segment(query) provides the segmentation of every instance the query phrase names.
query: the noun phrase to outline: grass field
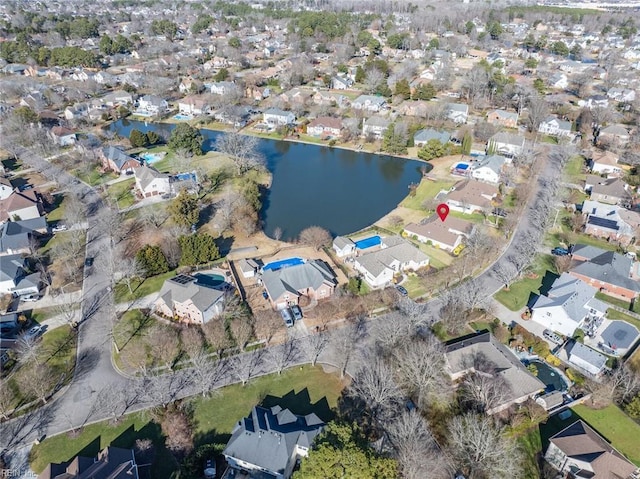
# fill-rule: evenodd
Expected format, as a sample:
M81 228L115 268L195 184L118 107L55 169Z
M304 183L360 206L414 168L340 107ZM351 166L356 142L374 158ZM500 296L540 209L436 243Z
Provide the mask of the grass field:
M613 309L608 309L606 313L606 317L612 320L621 320L627 322L631 324L640 330L640 320L636 319L636 318L624 313L618 311Z
M423 179L417 188L414 196L408 195L400 204L400 205L408 208L417 210L424 211L423 204L426 200L434 199L437 194L442 190L450 188L454 183L453 181L440 181L442 180L432 181L427 179Z
M123 209L133 205L135 201L133 190L135 183L135 178L131 177L125 180L115 183L107 187L107 194L111 201L117 205L119 209Z
M611 405L605 408L596 410L583 405L579 405L571 408L615 447L629 458L636 465L640 466L640 449L638 441L640 437L640 425L635 422L624 413L621 409L614 405Z
M506 307L513 311L518 311L525 307L532 293L539 294L541 286L546 287L557 277L553 263L553 256L549 255L539 255L536 259L532 272L538 276L534 278L530 277L525 277L516 282L512 283L508 291L503 289L496 293L494 297Z
M631 303L628 301L622 300L618 298L613 297L601 292L597 292L595 297L600 300L619 307L628 310L633 311L637 313L640 312L640 301L636 301L633 305L633 309L631 309Z
M141 298L160 290L165 280L174 276L176 271L168 271L170 272L147 278L141 282L138 280L134 280L131 285L132 293L130 293L126 284L120 283L115 286L114 293L115 302L119 303Z
M247 415L253 406L260 403L266 406L277 404L290 408L294 413L303 414L314 412L323 420L331 420L338 400L344 385L336 375L324 373L320 367L306 366L285 371L280 375L270 375L255 379L245 386L235 385L221 389L211 398L193 398L196 446L215 440L226 442L236 422ZM151 438L156 448L156 458L152 466L151 476L158 479L169 478L177 468L175 461L164 447L164 440L159 426L144 413L134 413L124 418L116 426L107 421L85 427L79 435L74 437L64 434L48 438L32 449L30 460L32 469L38 473L49 463L67 460L79 454L91 457L96 455L99 450L109 445L128 448L134 445L137 438ZM284 397L277 401L274 397Z

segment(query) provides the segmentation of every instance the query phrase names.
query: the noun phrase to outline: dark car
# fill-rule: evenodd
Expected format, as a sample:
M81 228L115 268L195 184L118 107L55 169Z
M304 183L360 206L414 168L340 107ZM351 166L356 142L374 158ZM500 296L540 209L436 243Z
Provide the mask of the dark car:
M280 311L282 317L286 326L290 327L294 326L294 322L291 311L290 312L289 308L285 308Z
M84 263L85 267L91 267L93 265L94 259L93 257L87 257Z
M262 295L265 300L269 298L268 294L266 290L263 290Z
M569 255L569 250L565 248L557 247L556 247L551 250L551 254L557 256L565 256Z
M291 310L293 314L295 320L298 321L302 319L303 317L301 309L298 305L293 305L291 308Z
M396 285L396 289L402 296L406 296L408 295L408 291L402 286L398 285L397 287Z

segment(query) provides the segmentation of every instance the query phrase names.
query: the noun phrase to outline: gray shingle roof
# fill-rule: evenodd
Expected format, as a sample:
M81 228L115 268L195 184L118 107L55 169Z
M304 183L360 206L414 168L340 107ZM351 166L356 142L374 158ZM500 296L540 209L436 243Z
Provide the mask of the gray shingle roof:
M161 173L153 168L143 165L134 171L135 176L139 179L140 185L142 190L144 190L156 179L160 178L164 178L168 179L169 177L167 174Z
M505 132L499 132L491 137L490 140L494 142L499 143L516 146L523 146L526 139L522 136L509 133Z
M402 263L412 261L419 263L428 260L428 256L410 243L400 238L402 242L358 257L356 261L374 277L378 277L385 269L390 268L390 264L395 261ZM385 245L387 239L385 237Z
M134 160L134 158L126 153L121 149L115 146L112 145L105 147L101 150L106 158L114 162L118 168L122 168L125 163L130 160Z
M607 357L591 348L579 342L574 341L572 345L568 348L569 357L570 361L572 356L577 357L599 369L602 369L606 365Z
M639 292L640 290L640 283L630 278L630 274L632 265L632 260L616 252L600 250L605 252L591 258L587 261L580 263L570 271L595 280L625 288L629 290ZM577 244L572 253L576 254L576 250ZM579 255L583 256L581 247Z
M354 242L350 239L342 236L338 236L333 240L333 244L336 248L341 249L342 249L347 246L351 246L355 247L355 246Z
M314 414L303 416L296 416L287 409L281 409L278 405L268 409L256 405L249 416L238 422L224 451L224 455L250 463L273 473L284 474L296 459L296 445L308 448L324 427L324 423Z
M436 130L430 129L422 129L417 132L414 136L414 142L427 142L433 139L438 140L440 143L445 144L449 141L451 135L447 132L441 132Z
M262 277L263 284L270 297L274 299L278 298L283 294L287 292L297 295L299 291L305 290L310 287L316 290L324 284L328 284L333 286L337 283L335 275L326 263L320 260L312 260L302 264L288 267L278 270L268 270L263 272Z
M485 167L489 168L497 174L500 174L503 166L505 162L505 157L498 155L491 155L487 156L482 156L477 159L472 165L472 169L475 170Z
M224 296L223 292L197 283L194 277L184 275L180 275L166 280L160 292L160 298L171 308L174 302L183 303L190 299L197 308L203 313L207 311L212 307Z
M594 296L597 290L583 281L574 277L567 273L563 273L560 277L555 280L551 288L546 296L540 296L533 307L534 309L560 306L566 312L570 319L576 323L576 327L585 317L587 313L585 307Z
M25 261L20 254L13 254L13 255L0 256L0 281L5 281L14 280L24 272L23 268L24 268Z
M0 235L0 251L14 250L18 250L29 247L30 243L30 238L35 235L38 230L46 230L47 226L45 217L38 217L32 219L13 222L7 222L2 225L2 229Z

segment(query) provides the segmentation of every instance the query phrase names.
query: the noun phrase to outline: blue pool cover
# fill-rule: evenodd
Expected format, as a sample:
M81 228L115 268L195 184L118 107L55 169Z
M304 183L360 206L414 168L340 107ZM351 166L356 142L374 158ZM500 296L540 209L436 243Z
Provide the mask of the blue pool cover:
M277 261L269 263L263 266L263 271L269 270L273 270L275 271L287 267L303 264L304 262L303 258L293 257L295 258L290 258Z
M361 249L365 249L380 245L381 243L381 237L377 235L362 240L356 241L355 244L356 248Z
M469 166L468 164L462 163L458 163L455 167L456 169L463 170L467 170Z

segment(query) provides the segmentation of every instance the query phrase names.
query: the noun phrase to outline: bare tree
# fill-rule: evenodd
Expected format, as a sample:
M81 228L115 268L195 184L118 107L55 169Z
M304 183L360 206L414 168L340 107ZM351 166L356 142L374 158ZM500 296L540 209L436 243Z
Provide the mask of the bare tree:
M156 204L151 206L140 209L140 213L139 217L144 224L150 227L156 228L160 228L168 218L169 216L166 210L162 204Z
M527 119L530 131L533 132L537 132L540 124L549 114L548 106L544 99L538 95L533 95L528 99L527 106L528 115Z
M252 378L253 378L258 369L258 366L261 360L261 356L260 352L256 352L252 353L246 353L235 356L231 362L231 370L233 375L244 385Z
M126 284L130 294L133 294L132 283L134 280L143 278L144 274L144 269L136 258L122 257L117 262L116 266L120 273L121 280Z
M416 399L419 407L423 407L430 397L441 397L448 389L449 382L445 379L443 372L445 370L444 353L441 343L434 337L430 335L425 339L419 338L404 342L395 351L394 356L399 383L410 395Z
M507 291L511 283L518 275L518 271L515 265L511 261L503 260L495 265L492 271L494 275L504 286Z
M518 443L506 435L490 416L484 416L468 413L464 415L454 417L449 424L449 436L448 451L454 464L462 469L465 476L471 479L498 478L511 479L520 477L523 469L520 465L522 459L522 455L518 447Z
M216 142L216 150L229 156L235 165L238 177L245 172L262 164L262 158L258 151L258 139L255 137L241 134L237 132L228 132L219 136Z
M201 352L204 346L204 340L201 329L197 327L186 327L180 331L181 348L191 358Z
M341 329L333 331L329 337L329 343L331 347L332 356L337 362L337 366L340 372L341 377L344 377L352 357L364 335L364 318L357 318L355 321L351 322Z
M72 327L79 322L79 310L80 306L77 302L71 301L73 302L65 302L58 304L53 307L54 313L57 316L63 319L65 323Z
M95 403L98 411L108 415L114 423L120 420L131 408L140 403L141 399L140 390L134 387L128 388L124 388L120 385L115 383L111 383L104 386L97 395Z
M592 391L592 401L601 405L607 405L613 402L619 404L633 397L636 393L640 392L640 373L636 372L628 364L623 364L602 375L599 382L594 381L589 384Z
M319 357L326 348L328 344L328 339L326 334L322 333L317 333L315 334L311 334L300 341L301 348L303 351L306 357L310 362L312 366L315 366Z
M213 318L212 320L203 325L202 330L205 336L207 342L212 349L217 352L220 357L222 352L232 346L232 343L229 338L225 329L223 321L221 318Z
M7 381L3 380L0 383L0 418L4 419L8 419L10 414L14 408L14 395L9 386Z
M500 369L482 353L479 353L466 358L468 369L473 369L473 371L465 376L458 390L459 396L462 403L467 409L471 409L481 413L491 410L505 402L511 393L510 387L500 373Z
M318 251L324 246L326 246L330 244L332 240L330 233L325 229L319 226L310 226L301 231L299 235L299 242L306 245L314 247Z
M194 445L193 438L193 428L188 417L186 411L182 408L178 406L167 409L161 417L160 422L162 431L166 438L166 447L175 455L180 459L193 450Z
M18 338L15 345L15 348L19 361L23 363L29 363L34 362L40 364L39 355L41 348L41 343L38 337L34 335L30 335L26 333L21 333Z
M252 322L250 317L239 317L231 321L230 325L230 329L234 338L236 342L237 347L244 350L250 340L254 335L254 331Z
M266 359L268 362L279 375L282 371L294 364L299 358L299 351L297 343L294 338L288 337L287 338L284 343L280 345L274 346L268 349L266 355Z
M169 369L173 369L173 364L179 354L180 346L178 335L175 329L170 327L156 326L149 333L145 339L149 347L154 358L160 362Z
M197 382L197 386L203 397L220 381L228 374L229 366L227 359L221 359L217 360L211 357L204 348L190 356L193 373L193 380Z
M374 353L370 353L364 360L351 386L368 405L374 418L379 419L387 417L393 409L395 409L401 398L401 393L394 379L392 368L387 365L381 357Z
M375 68L369 68L366 73L364 85L365 85L365 90L369 93L374 93L377 89L385 79L384 75L379 69Z
M21 373L18 377L19 389L24 395L40 400L45 404L53 388L53 382L52 371L49 365L45 363L40 364L34 363L28 363L23 365Z

